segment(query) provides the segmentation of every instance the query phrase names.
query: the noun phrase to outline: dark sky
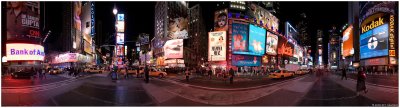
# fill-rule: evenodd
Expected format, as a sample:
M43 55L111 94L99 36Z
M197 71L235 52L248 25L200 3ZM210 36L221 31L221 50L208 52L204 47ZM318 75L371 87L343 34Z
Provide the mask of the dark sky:
M316 35L316 30L321 28L324 32L324 36L328 38L327 31L332 25L336 25L340 29L347 21L347 2L280 2L280 13L278 16L280 22L282 22L279 26L284 27L283 22L287 21L291 22L293 24L298 23L297 19L301 13L306 12L307 18L310 22L308 32L312 38L311 39L313 49L315 49ZM112 12L115 3L118 9L118 12L125 13L127 18L126 23L125 41L135 41L139 33L148 33L152 38L154 35L154 12L155 2L96 2L96 22L102 21L103 25L103 35L108 38L114 31L114 16ZM216 2L190 2L189 7L199 4L202 7L204 22L206 25L206 32L213 28L213 15L216 8ZM51 17L54 24L51 24L52 29L56 32L61 32L61 15L60 11L62 2L56 2L54 3L48 3L52 6L47 6L47 14L51 13ZM51 40L57 37L59 33L53 33L58 34L50 38ZM328 51L324 50L325 56ZM327 39L325 38L325 43L327 43ZM324 57L325 60L327 60L327 56ZM314 54L315 50L311 53ZM328 47L325 45L325 49Z

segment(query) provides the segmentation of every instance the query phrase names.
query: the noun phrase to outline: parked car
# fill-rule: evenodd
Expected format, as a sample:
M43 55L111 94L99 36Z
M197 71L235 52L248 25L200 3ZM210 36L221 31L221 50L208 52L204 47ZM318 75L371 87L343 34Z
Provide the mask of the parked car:
M309 73L309 70L305 69L300 69L296 71L295 74L299 75L303 75Z
M29 78L35 74L31 71L25 70L20 70L12 73L11 74L12 78Z
M51 68L53 69L49 69L48 73L51 74L58 74L62 73L62 70L58 68Z
M91 73L102 73L103 71L103 70L96 68L88 68L84 69L84 72Z
M273 78L283 78L290 77L294 77L294 73L292 72L290 72L286 70L276 70L268 75L270 76L268 77Z

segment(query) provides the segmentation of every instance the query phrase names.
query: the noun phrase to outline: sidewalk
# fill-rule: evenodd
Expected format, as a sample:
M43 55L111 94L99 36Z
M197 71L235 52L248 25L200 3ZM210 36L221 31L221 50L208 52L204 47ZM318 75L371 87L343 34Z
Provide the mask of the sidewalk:
M387 88L376 86L366 83L366 86L368 90L368 93L364 94L365 93L361 93L359 94L372 100L373 100L384 103L393 104L398 104L398 88L393 89L391 88ZM332 75L328 78L330 78L337 83L353 91L356 91L356 84L357 84L356 80L349 79L347 80L341 80L340 77L333 75Z
M62 77L55 75L46 75L46 78L40 79L41 78L24 79L14 79L10 77L12 76L6 76L2 77L1 82L2 80L2 88L8 87L12 88L13 87L31 87L41 85L57 82L62 81L68 80L69 78Z
M173 96L178 96L192 101L210 105L232 105L244 103L254 101L258 99L272 94L278 91L284 90L287 91L291 91L296 93L300 93L302 95L297 95L296 99L290 96L284 97L286 101L281 105L295 105L300 97L305 94L308 89L313 85L313 82L305 82L302 80L308 77L304 77L288 82L279 84L272 86L254 89L247 90L233 91L222 91L208 90L191 87L189 84L182 84L178 82L173 83L166 80L159 79L153 80L147 84L141 84L147 91L153 91L148 93L153 96L157 100L160 105L163 103L175 97Z
M398 75L393 75L385 74L379 75L381 74L367 74L366 84L367 83L368 83L372 85L383 87L390 88L398 88ZM357 73L347 73L347 75L348 79L357 80ZM334 74L338 77L341 78L341 72L336 72L332 74Z

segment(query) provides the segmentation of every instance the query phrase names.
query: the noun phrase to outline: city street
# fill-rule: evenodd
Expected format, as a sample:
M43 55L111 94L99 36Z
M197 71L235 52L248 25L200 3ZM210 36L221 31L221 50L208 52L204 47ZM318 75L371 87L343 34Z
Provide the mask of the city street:
M1 106L8 107L32 106L36 107L61 106L93 106L97 107L110 106L122 107L127 106L187 106L191 107L204 106L245 106L256 107L260 106L307 107L324 106L333 107L349 106L376 107L398 107L399 101L399 40L398 36L399 2L395 1L214 1L116 1L103 2L93 1L3 1L1 17L2 28L1 45Z
M251 88L243 86L241 88L235 87L218 87L198 85L193 85L190 83L184 83L172 80L171 78L162 79L156 78L151 78L150 83L146 84L142 78L137 78L121 79L113 82L107 75L107 72L102 74L94 74L89 77L83 77L72 82L65 82L67 84L42 91L34 91L27 93L6 93L4 86L2 89L2 100L3 106L159 106L202 106L206 105L249 106L371 106L374 104L398 104L396 103L388 103L371 100L361 95L357 97L355 91L342 86L328 77L333 74L326 73L322 76L317 76L314 74L310 74L289 79L285 79L273 82L276 85L267 86L256 88ZM235 86L240 86L244 83L237 82ZM267 78L261 81L268 81ZM204 88L195 87L193 86L200 86ZM207 82L210 83L219 83L217 82ZM47 88L52 85L47 85Z

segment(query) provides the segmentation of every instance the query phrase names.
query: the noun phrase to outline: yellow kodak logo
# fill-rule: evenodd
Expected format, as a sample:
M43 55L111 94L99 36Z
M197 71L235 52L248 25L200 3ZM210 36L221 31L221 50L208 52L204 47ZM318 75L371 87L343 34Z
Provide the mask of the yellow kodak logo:
M376 21L372 21L371 24L367 25L362 27L362 33L363 33L370 30L371 29L379 26L385 24L383 22L383 18L380 18Z

